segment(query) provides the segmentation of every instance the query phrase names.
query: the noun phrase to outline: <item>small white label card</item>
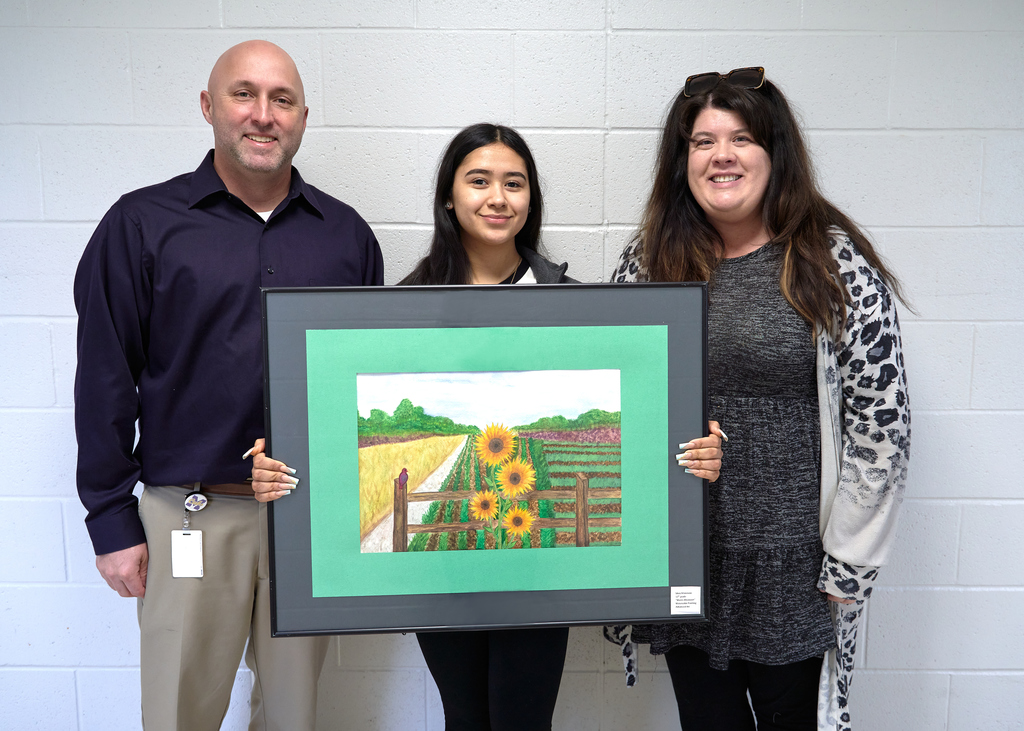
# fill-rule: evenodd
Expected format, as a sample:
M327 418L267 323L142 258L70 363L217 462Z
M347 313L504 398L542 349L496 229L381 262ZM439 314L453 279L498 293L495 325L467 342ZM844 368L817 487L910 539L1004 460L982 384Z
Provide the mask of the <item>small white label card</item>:
M671 587L671 615L684 615L699 614L701 604L700 597L701 587L697 586L686 586L682 587Z
M171 552L172 578L203 578L202 530L192 530L188 532L181 530L171 530Z

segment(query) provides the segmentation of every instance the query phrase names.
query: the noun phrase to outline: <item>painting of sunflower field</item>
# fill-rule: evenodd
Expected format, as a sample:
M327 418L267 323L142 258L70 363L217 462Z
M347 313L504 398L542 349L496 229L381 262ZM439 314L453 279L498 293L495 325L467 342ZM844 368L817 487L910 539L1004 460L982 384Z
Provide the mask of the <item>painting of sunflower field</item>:
M467 373L359 374L357 378L359 417L360 552L367 553L619 546L622 542L619 372L615 370L471 372Z

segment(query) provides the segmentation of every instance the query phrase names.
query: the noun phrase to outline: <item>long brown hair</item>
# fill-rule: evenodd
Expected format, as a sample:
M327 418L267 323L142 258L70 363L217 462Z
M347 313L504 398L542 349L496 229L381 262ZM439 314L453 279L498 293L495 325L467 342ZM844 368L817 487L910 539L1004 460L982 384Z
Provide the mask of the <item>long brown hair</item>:
M635 238L641 249L641 263L651 281L709 281L723 254L723 240L689 190L687 164L692 130L698 114L708 107L734 112L743 120L757 144L764 148L771 161L771 172L763 202L763 223L771 238L769 244L785 247L779 288L794 310L816 328L823 328L835 337L846 314L845 291L839 279L839 269L830 252L829 228L842 229L895 295L905 302L900 285L859 227L820 194L800 128L782 92L767 79L758 90L738 88L724 81L708 92L688 98L681 91L670 108L659 146L654 184Z
M538 251L543 212L543 200L536 165L529 146L517 131L509 127L479 122L463 129L450 141L443 154L438 167L433 206L434 229L428 254L421 259L411 273L398 283L402 285L469 284L469 260L461 241L461 231L455 211L446 209L445 204L451 199L456 171L466 157L476 149L495 143L503 144L521 157L526 167L530 198L528 217L523 227L515 237L516 248Z

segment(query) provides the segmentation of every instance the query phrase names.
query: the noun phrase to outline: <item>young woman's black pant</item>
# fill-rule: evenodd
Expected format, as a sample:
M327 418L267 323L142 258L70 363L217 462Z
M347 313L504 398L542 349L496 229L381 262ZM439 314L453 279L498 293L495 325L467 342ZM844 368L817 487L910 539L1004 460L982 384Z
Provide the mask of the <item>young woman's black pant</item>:
M446 731L550 731L567 647L568 628L540 628L503 630L418 633L417 638L428 667L439 689L444 709Z
M757 718L757 731L816 731L817 696L822 657L776 666L733 659L725 672L710 668L707 654L693 647L677 645L665 655L677 701L682 731L755 731L754 713Z

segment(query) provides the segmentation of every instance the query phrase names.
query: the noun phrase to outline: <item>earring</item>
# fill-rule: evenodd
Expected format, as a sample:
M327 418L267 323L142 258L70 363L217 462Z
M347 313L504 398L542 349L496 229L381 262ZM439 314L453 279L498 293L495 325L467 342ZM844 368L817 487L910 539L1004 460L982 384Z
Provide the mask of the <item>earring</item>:
M449 202L446 202L445 207L447 210L451 210L453 207L453 205L451 201L447 201Z

